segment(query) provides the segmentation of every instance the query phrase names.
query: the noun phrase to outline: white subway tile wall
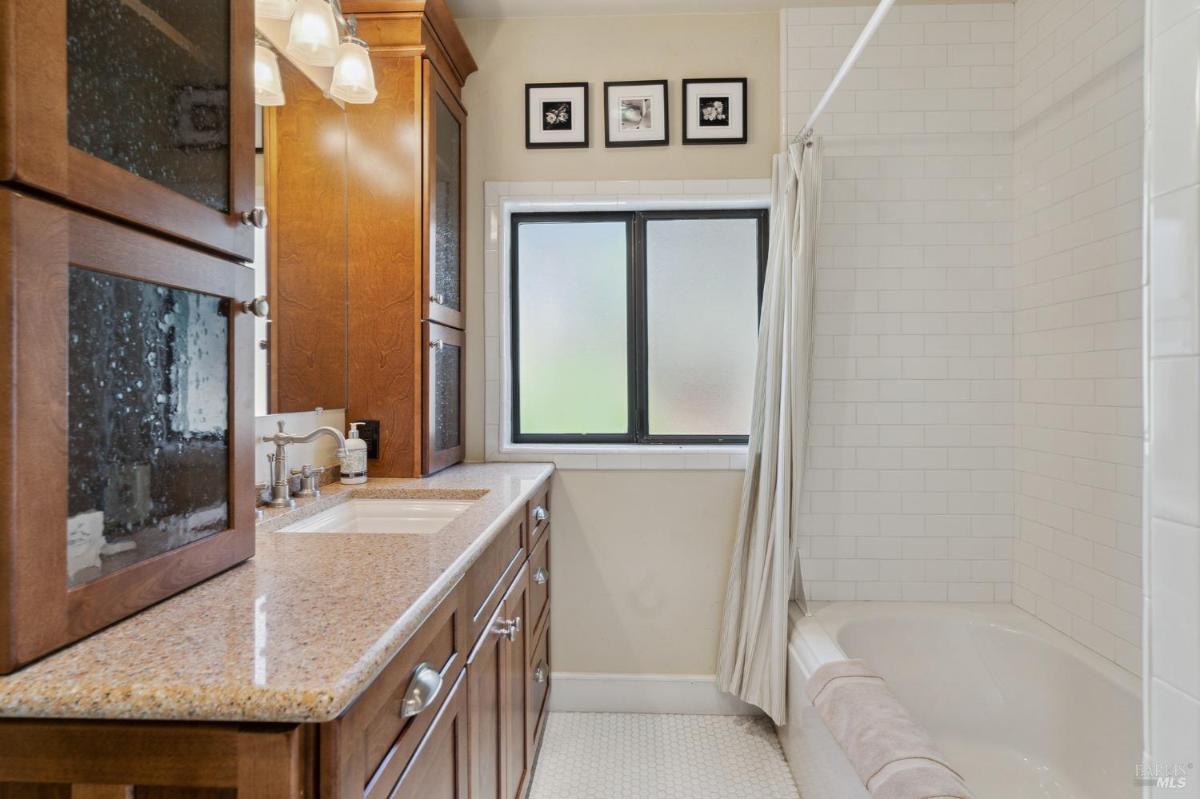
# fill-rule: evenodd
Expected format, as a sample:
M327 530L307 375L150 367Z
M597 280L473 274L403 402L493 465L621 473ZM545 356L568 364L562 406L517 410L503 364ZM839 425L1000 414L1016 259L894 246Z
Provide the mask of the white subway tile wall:
M1014 603L1136 674L1141 671L1142 301L1143 0L1017 0L1016 9L1014 319L1016 523Z
M803 568L810 597L819 600L1010 601L1012 579L1014 398L1012 307L1013 291L1013 7L1011 3L896 6L816 126L825 139L822 223L819 229L811 434L802 523ZM871 12L871 7L813 7L787 10L782 89L788 135L797 134Z
M1195 763L1200 747L1200 506L1200 323L1200 163L1197 124L1200 71L1200 4L1195 0L1152 0L1148 5L1149 18L1146 133L1149 326L1149 447L1147 494L1149 535L1145 542L1148 582L1145 592L1147 643L1144 694L1148 703L1146 749L1151 762L1167 765ZM1179 796L1179 789L1152 788L1147 797ZM1188 787L1200 776L1193 769Z

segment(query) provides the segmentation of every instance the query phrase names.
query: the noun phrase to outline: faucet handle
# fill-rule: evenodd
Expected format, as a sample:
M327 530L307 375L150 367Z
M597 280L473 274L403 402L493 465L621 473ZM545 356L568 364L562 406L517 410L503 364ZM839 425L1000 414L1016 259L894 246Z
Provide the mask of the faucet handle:
M278 431L283 434L285 427L285 420L278 420L277 423Z
M305 465L298 469L292 469L290 474L300 476L301 482L301 486L300 490L296 492L295 496L300 497L320 497L320 475L326 471L326 467L322 466Z

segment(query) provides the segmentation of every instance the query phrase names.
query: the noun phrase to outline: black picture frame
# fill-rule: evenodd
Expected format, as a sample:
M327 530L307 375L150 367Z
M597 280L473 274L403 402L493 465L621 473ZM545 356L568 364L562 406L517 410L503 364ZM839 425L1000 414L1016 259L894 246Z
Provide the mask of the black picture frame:
M727 145L748 143L749 124L748 107L748 78L717 78L683 79L681 83L682 87L681 101L682 113L682 144L687 145ZM736 106L740 113L740 135L700 137L691 135L690 115L694 112L689 99L689 90L693 87L702 87L707 84L715 87L719 84L731 84L740 85L740 103ZM732 104L732 97L727 100ZM699 112L698 106L695 110Z
M527 149L547 149L586 148L590 147L590 107L589 86L588 82L562 82L558 83L525 83L525 145ZM582 139L577 141L534 141L535 132L532 123L532 108L534 91L545 89L582 90L582 97L579 111L571 110L575 117L582 111L582 120L580 124L582 132Z
M608 81L603 83L604 103L604 115L605 147L612 148L669 146L670 142L670 116L669 87L667 79L655 80ZM641 141L635 140L622 141L613 139L612 121L610 102L610 88L619 87L638 87L636 86L655 87L661 90L663 107L660 113L663 123L662 138Z

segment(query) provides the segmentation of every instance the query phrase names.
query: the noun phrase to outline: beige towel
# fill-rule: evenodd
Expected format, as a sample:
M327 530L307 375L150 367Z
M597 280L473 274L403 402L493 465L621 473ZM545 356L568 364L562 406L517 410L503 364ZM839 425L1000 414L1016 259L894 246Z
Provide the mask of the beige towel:
M842 747L859 777L872 794L897 799L923 799L945 795L971 799L960 778L946 762L927 735L890 691L881 677L860 660L833 661L820 667L807 682L806 691L829 730ZM925 790L924 785L935 792L942 785L953 785L957 793L903 793L904 789ZM892 768L886 776L879 773L891 765L914 760L918 762L911 768ZM925 772L929 769L942 769L947 777L939 780Z
M870 790L872 799L971 799L971 795L963 781L951 770L941 765L927 761L904 761L895 771L880 775L882 779L877 780Z

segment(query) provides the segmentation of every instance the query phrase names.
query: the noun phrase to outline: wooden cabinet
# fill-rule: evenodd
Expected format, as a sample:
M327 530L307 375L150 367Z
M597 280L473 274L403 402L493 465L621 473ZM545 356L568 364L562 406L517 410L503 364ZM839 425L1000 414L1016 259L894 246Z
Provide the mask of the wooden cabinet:
M422 470L423 474L431 474L463 460L464 445L463 392L465 374L464 335L462 331L432 322L425 322L423 326L424 334L424 373L425 389Z
M183 799L520 799L527 791L545 721L550 685L549 655L550 615L548 604L536 625L531 624L530 567L524 546L528 505L517 514L360 695L336 720L318 724L277 724L112 722L0 719L0 797L31 799L87 795L95 784L109 785L112 795ZM548 551L549 528L542 531L538 552Z
M51 0L36 4L36 14L21 0L3 0L0 10L0 57L9 86L0 127L0 179L37 189L77 205L247 261L253 259L253 235L242 216L254 205L253 38L253 0L196 0L186 3L157 0Z
M342 10L357 17L359 35L369 43L379 96L374 104L347 107L350 164L348 172L349 418L380 420L380 457L370 463L371 475L402 477L430 474L462 460L462 332L466 325L462 277L466 115L460 100L462 86L476 66L443 0L344 0ZM441 349L431 354L429 344L441 341Z
M426 183L425 220L426 248L425 297L428 302L425 319L459 329L464 328L464 302L462 264L465 223L464 185L466 142L466 112L447 82L438 72L431 61L425 61L423 81L425 132L424 170Z
M527 630L525 624L529 573L523 568L509 588L468 661L469 709L469 729L472 757L470 767L472 797L482 799L517 799L526 771L525 696Z
M474 799L503 799L506 723L504 711L506 661L503 651L503 624L505 608L503 602L491 617L485 630L468 660L467 669L469 705L468 712L469 745L471 754L469 769L470 796Z
M505 616L511 626L511 631L501 645L504 669L501 703L503 767L503 799L518 799L525 780L527 764L525 717L526 713L527 655L529 636L527 603L529 582L527 566L514 582L505 599Z
M0 334L3 338L0 387L5 399L0 422L14 489L2 501L0 551L12 568L0 573L0 672L6 672L180 591L251 556L254 550L252 317L240 305L253 296L253 278L249 267L45 201L0 189Z

